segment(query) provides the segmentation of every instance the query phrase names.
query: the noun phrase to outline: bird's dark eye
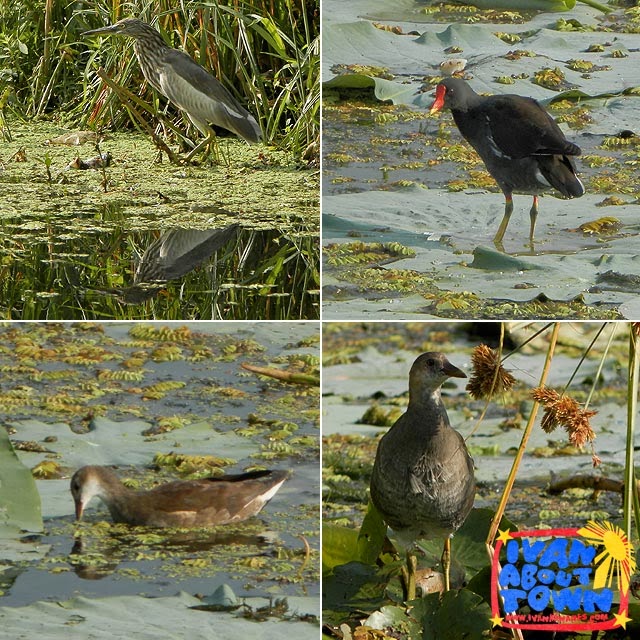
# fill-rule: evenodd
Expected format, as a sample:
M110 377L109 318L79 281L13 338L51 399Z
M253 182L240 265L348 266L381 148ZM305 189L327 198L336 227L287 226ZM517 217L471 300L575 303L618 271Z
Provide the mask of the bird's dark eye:
M427 360L427 364L430 368L431 367L435 364L435 361L431 358Z

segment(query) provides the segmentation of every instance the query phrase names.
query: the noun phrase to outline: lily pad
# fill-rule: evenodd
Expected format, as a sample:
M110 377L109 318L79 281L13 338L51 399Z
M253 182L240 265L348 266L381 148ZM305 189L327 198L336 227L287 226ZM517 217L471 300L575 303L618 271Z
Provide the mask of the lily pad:
M5 429L0 429L0 537L10 537L22 531L41 532L43 527L40 504L40 498L31 471L20 462L15 452Z

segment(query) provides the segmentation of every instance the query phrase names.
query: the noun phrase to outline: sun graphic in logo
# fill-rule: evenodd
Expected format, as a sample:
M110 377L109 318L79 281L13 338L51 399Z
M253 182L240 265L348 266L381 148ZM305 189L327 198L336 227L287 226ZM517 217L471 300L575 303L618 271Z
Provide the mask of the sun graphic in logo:
M578 534L593 543L604 546L604 550L593 560L596 567L593 584L593 588L597 589L610 586L614 575L617 575L618 589L623 596L627 594L631 574L635 571L636 565L633 555L633 550L626 535L622 529L608 522L589 521L586 527L579 529Z

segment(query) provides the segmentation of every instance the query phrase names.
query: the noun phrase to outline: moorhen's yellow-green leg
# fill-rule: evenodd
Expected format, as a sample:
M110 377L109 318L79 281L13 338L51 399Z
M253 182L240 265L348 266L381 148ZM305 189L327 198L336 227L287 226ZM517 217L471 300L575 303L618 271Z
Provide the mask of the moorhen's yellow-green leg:
M533 202L532 206L530 210L530 232L529 239L531 243L533 243L534 237L534 233L538 212L538 196L534 194L533 198Z
M409 549L406 553L406 566L403 566L401 570L403 583L405 592L405 603L415 599L416 595L416 580L417 560L415 554Z
M511 194L505 194L505 208L504 215L497 232L493 240L496 245L502 245L502 241L508 225L511 215L513 211L513 202Z
M450 559L451 557L450 552L451 538L447 537L445 540L444 550L441 558L441 562L444 574L445 588L445 592L450 591Z

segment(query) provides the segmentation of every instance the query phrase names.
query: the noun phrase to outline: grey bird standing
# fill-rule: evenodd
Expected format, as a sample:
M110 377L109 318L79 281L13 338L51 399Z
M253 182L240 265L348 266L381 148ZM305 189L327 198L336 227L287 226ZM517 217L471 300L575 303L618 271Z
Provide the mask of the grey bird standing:
M205 141L198 145L184 158L187 162L205 145L211 145L216 136L209 123L216 125L231 131L250 143L257 143L261 137L261 130L255 119L231 94L220 82L184 52L169 47L162 38L159 32L146 23L134 18L126 18L110 26L84 32L82 36L103 34L108 35L124 35L134 38L134 51L145 78L153 87L181 109L185 111L193 123L206 137Z
M389 527L394 531L401 543L409 547L419 538L445 538L442 562L445 579L445 591L450 589L450 538L464 522L473 505L475 493L474 466L462 436L451 427L441 396L441 386L449 377L466 378L465 374L449 362L443 353L427 352L418 357L409 372L409 407L379 442L370 485L372 501Z

